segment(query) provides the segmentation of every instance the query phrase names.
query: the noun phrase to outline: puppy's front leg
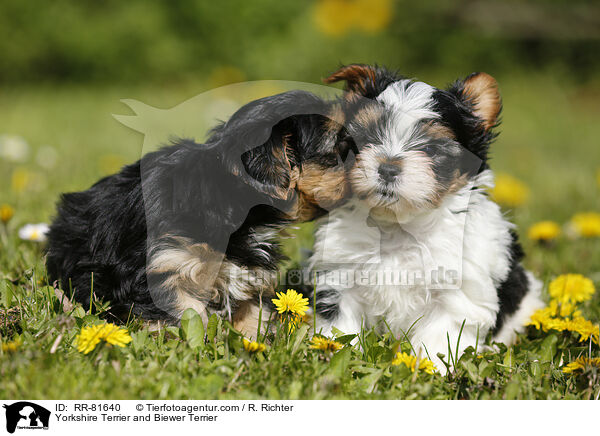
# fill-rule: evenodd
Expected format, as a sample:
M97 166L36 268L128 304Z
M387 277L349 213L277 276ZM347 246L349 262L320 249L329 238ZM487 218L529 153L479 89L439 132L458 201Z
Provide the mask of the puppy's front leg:
M464 320L460 320L456 317L448 313L441 313L438 311L435 316L431 315L417 322L411 336L411 343L417 353L422 358L429 357L434 363L436 367L442 375L445 375L447 370L442 360L438 355L438 353L444 354L444 360L450 365L458 360L466 348L470 346L481 348L481 344L485 338L487 331L483 331L480 324Z
M260 324L260 334L262 335L266 332L272 313L271 309L267 305L263 304L261 308L258 303L253 301L244 301L235 312L233 316L233 322L234 328L241 332L246 337L250 339L256 339L258 330L259 322Z
M317 312L316 321L316 330L329 337L333 336L333 329L334 327L346 334L359 334L363 323L363 309L361 304L353 294L352 290L346 289L341 291L331 288L324 287L322 288L317 288L316 297L316 308Z

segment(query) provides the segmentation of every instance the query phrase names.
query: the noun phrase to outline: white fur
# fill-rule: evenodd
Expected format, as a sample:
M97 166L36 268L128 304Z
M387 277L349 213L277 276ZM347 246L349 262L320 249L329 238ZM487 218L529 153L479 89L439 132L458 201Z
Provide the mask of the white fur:
M493 341L508 344L513 343L516 338L517 333L523 333L526 322L529 320L531 315L538 309L545 307L541 298L542 282L536 278L531 272L527 271L527 275L530 286L529 291L522 300L517 311L506 318L502 327L493 337Z
M407 128L413 123L424 118L438 118L440 115L432 110L432 102L431 98L435 88L423 82L405 80L401 80L391 84L377 97L377 101L382 103L389 108L393 108L397 109L406 115L406 122L409 124L398 124L397 129L402 134L410 129Z
M422 82L412 82L408 80L403 80L392 84L378 96L377 100L385 106L388 112L392 114L390 129L385 133L386 137L380 138L381 142L376 149L377 154L391 158L401 157L412 148L420 143L419 139L415 137L415 132L420 121L424 119L437 119L440 115L432 110L432 96L434 88Z
M336 289L341 293L339 317L331 322L317 317L317 328L330 335L334 326L345 333L358 333L363 325L380 327L383 332L388 328L380 323L385 320L394 333L398 335L405 333L415 349L423 349L437 364L438 369L444 371L436 353L443 353L448 361L448 336L452 352L456 350L461 324L465 322L458 347L460 355L467 346L475 346L478 336L480 344L495 323L499 307L497 287L509 274L512 224L503 218L500 208L480 190L493 182L490 170L480 174L473 182L479 189L472 190L472 183L446 198L438 208L420 213L386 231L385 225L379 227L369 224L369 208L364 202L354 199L345 205L332 211L317 231L314 252L310 262L311 268L317 271L326 270L336 272L336 265L356 276L370 272L382 278L391 271L405 271L420 272L428 279L430 271L439 269L458 271L458 280L439 284L430 282L394 284L389 281L337 283L335 274L330 274L329 283L317 283L317 290ZM506 338L539 304L539 283L534 281L536 290L528 295L519 311L510 319L497 337Z

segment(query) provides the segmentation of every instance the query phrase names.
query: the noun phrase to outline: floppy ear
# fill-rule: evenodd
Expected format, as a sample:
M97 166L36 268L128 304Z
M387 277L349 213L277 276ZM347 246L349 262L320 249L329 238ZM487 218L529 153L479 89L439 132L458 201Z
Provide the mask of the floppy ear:
M375 69L371 66L360 64L353 64L344 66L339 69L323 80L326 83L334 83L340 81L346 81L344 90L355 92L361 94L361 95L367 92L367 88L375 82Z
M376 66L372 66L361 64L351 64L340 68L329 76L323 79L324 83L334 83L340 81L345 81L345 90L362 96L368 98L374 98L378 95L391 83L399 79L396 75Z
M462 98L472 106L473 112L482 122L484 130L487 131L498 123L498 118L502 107L500 94L496 80L488 74L481 72L469 75L462 83Z
M268 141L243 153L241 159L246 174L242 177L250 178L249 182L260 191L276 198L285 200L289 197L290 191L295 188L298 175L298 161L293 144L297 139L293 128L294 124L293 120L286 119L274 126Z
M302 149L303 140L301 136L307 115L326 114L328 109L327 103L317 96L309 92L296 90L258 99L243 106L222 126L216 136L216 145L224 150L230 171L237 177L260 192L279 199L287 199L294 188L299 171L298 166L302 159Z

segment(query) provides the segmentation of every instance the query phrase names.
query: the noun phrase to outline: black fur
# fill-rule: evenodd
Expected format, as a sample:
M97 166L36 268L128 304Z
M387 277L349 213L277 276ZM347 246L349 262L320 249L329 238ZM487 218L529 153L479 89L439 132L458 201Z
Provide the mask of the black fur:
M436 104L435 111L439 113L444 123L448 127L455 133L457 141L467 150L471 152L481 160L481 164L478 169L477 173L481 172L489 168L488 163L488 157L489 147L498 134L492 129L484 129L480 119L474 115L472 103L463 95L464 89L463 81L457 81L450 86L447 90L436 90L433 97ZM472 176L476 174L468 174Z
M340 311L339 302L341 296L337 290L331 289L325 290L319 290L316 295L316 310L319 315L323 318L327 320L337 319L339 315L339 309Z
M295 91L257 100L244 106L226 122L215 128L205 145L186 139L177 140L172 145L146 155L139 161L125 167L118 173L102 179L86 191L66 194L61 197L56 216L48 235L47 264L49 279L59 281L63 289L70 290L78 301L88 307L92 291L98 299L111 301L111 314L124 319L130 312L147 319L175 320L168 293L160 290L166 299L157 306L151 287L160 287L167 277L160 274L148 277L146 270L149 254L178 237L196 243L207 243L213 250L225 254L226 259L240 266L275 270L282 256L276 241L256 241L255 231L284 226L293 219L288 213L297 200L297 193L289 188L293 171L312 161L336 163L335 151L324 146L322 139L330 104L307 92ZM222 296L206 302L210 310L222 308Z
M511 258L510 270L506 279L502 282L498 288L498 294L500 306L493 332L494 334L500 331L506 319L518 310L521 302L528 291L530 283L521 262L524 257L524 253L518 239L516 232L512 231L511 234L512 238L512 242L510 250Z

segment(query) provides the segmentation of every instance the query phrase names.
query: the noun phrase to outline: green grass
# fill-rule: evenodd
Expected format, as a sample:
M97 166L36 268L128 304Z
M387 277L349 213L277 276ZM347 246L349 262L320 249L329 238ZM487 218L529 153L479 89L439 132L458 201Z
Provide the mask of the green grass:
M0 100L0 134L17 134L26 138L34 154L22 165L0 161L0 202L13 205L16 215L2 231L0 258L0 335L3 344L14 340L22 342L15 352L0 351L0 397L5 398L346 398L364 399L385 398L598 398L600 371L593 370L574 377L563 373L562 366L580 355L600 356L598 344L580 343L568 333L544 333L531 328L512 348L501 346L497 352L468 350L447 377L410 372L403 366L390 365L396 349L408 350L410 345L397 338L368 331L361 335L362 348L347 345L333 356L308 348L313 329L301 328L289 336L279 331L264 354L252 355L243 350L240 336L223 320L213 320L206 341L198 341L197 323L151 332L140 320L131 320L127 326L134 341L124 348L101 348L84 356L72 344L82 325L100 321L78 305L66 312L50 288L46 287L41 246L17 239L17 229L26 222L49 222L59 192L84 189L108 170L106 160L134 161L140 155L143 137L116 122L110 114L129 112L118 100L130 97L158 107L169 108L203 91L203 84L191 83L153 87L91 89L74 87L13 89L5 92ZM563 236L554 247L543 247L525 239L527 226L545 218L564 224L577 211L600 211L600 190L595 173L600 168L598 84L581 86L546 75L519 76L500 79L504 100L502 133L493 147L493 169L512 174L527 184L532 193L526 205L507 213L518 226L527 252L526 266L546 282L561 273L583 273L600 286L600 245L598 239L570 240ZM296 230L297 239L286 240L286 249L292 260L299 260L301 247L310 248L311 224ZM11 177L16 167L24 168L37 180L22 193L11 190ZM46 168L36 163L35 152L45 145L53 146L59 157L56 167ZM585 316L597 323L600 318L600 297L598 293L581 307ZM453 78L425 77L439 86Z

